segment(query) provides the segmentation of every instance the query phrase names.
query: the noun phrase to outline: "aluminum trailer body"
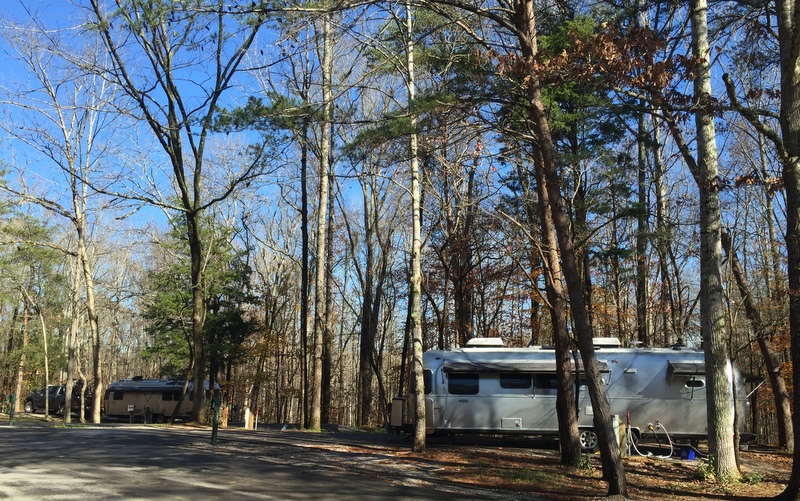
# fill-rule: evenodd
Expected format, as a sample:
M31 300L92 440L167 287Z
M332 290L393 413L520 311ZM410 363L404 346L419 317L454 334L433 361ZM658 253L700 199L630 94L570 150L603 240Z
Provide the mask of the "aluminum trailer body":
M108 386L104 395L104 406L106 417L110 418L138 420L160 423L172 416L180 400L181 393L184 385L184 380L176 379L146 379L138 377L115 381ZM189 382L186 393L175 417L182 420L188 419L191 415L193 403L193 382ZM209 387L209 382L205 380L204 385L207 395ZM215 384L215 389L219 389L219 385Z
M423 355L426 401L426 427L429 434L451 434L472 433L557 435L559 426L556 409L555 350L538 347L524 348L466 348L427 351ZM597 348L596 357L613 416L618 416L622 423L628 423L634 438L649 432L667 433L675 439L700 439L708 436L705 363L703 351L684 347L666 348L614 348ZM593 436L593 412L580 361L574 371L579 426L583 445L585 432ZM748 405L743 378L735 366L729 363L727 369L728 377L732 381L742 423ZM395 427L402 418L402 414L393 404L391 426Z

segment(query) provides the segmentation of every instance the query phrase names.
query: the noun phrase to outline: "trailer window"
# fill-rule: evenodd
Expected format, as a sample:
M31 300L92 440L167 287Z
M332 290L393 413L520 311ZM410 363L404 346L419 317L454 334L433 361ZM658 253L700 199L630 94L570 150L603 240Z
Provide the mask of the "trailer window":
M533 378L534 386L534 390L536 394L555 395L557 392L558 383L556 374L534 374Z
M448 377L448 391L450 394L469 395L479 394L479 375L476 373L450 373Z
M124 396L124 392L122 391L114 391L113 394L113 400L123 400Z
M178 401L180 398L180 392L164 392L163 391L161 400L164 401Z
M424 386L424 393L429 395L432 391L432 371L428 370L424 370L423 376Z
M529 389L531 386L531 378L530 374L506 373L500 373L500 387L506 389Z

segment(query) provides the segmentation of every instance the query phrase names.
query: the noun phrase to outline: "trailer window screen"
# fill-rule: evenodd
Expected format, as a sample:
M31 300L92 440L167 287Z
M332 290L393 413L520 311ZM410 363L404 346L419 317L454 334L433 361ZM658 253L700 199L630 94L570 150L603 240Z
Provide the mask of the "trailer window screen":
M467 395L474 395L479 393L479 375L476 373L451 373L448 377L448 391L450 394Z
M531 378L530 374L506 373L500 373L500 387L506 389L529 389L531 386Z

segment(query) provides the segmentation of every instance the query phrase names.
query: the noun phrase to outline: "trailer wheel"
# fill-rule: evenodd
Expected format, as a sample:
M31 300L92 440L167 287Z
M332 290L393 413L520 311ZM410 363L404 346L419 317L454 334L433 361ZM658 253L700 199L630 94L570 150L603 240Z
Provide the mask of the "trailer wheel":
M163 424L165 420L163 414L157 414L152 417L153 422L157 424Z
M580 432L579 439L582 450L586 452L594 452L597 448L598 442L598 438L596 432L592 429L581 429Z

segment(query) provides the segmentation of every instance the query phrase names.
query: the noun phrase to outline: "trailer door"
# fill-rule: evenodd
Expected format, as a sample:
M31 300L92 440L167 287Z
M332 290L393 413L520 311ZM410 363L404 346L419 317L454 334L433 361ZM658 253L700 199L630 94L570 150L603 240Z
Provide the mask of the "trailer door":
M440 409L441 422L436 424L446 429L461 430L475 430L486 429L489 421L485 415L485 397L479 396L480 386L480 375L476 372L451 372L446 374L446 383L445 394L441 400Z
M530 426L537 432L550 432L558 430L558 420L556 408L556 403L558 383L556 373L554 372L542 372L533 374L532 415L533 421Z

